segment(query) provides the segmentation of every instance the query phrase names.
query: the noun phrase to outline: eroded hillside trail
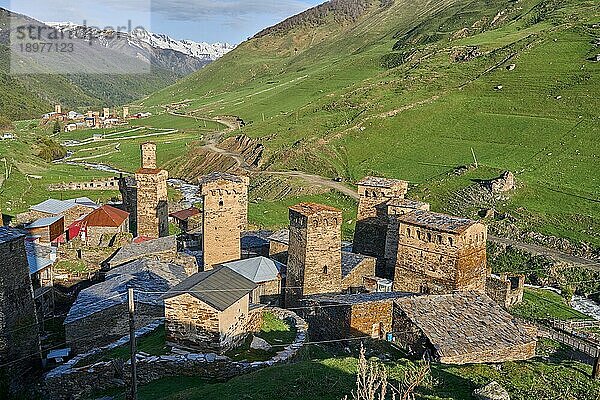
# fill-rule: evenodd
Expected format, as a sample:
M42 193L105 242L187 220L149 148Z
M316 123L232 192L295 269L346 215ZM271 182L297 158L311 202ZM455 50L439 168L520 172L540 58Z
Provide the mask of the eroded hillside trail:
M217 117L213 120L226 126L226 130L213 132L205 138L205 144L201 147L210 152L226 156L231 158L236 162L237 166L249 174L254 175L264 175L281 176L301 179L312 185L323 186L337 191L353 199L358 200L359 196L356 190L342 183L329 178L300 171L276 171L260 170L250 165L240 153L221 148L218 145L226 135L234 132L240 128L239 124L230 118ZM175 116L191 118L199 120L198 117L169 110L168 113Z
M360 200L357 190L330 178L300 171L274 171L260 170L248 164L244 157L239 153L218 147L225 136L238 130L240 127L238 122L234 122L232 118L217 117L213 120L226 126L226 130L212 132L205 140L206 144L202 146L207 151L232 158L240 168L250 175L264 175L279 176L302 179L310 184L326 187L341 193L355 200ZM511 246L537 256L545 256L560 264L567 264L600 272L600 262L576 256L554 249L539 245L517 241L488 234L488 241L497 244ZM374 116L379 118L392 117L409 109L438 100L441 96L437 95L430 98L381 114ZM192 118L199 120L200 118L186 114L168 111L170 115Z

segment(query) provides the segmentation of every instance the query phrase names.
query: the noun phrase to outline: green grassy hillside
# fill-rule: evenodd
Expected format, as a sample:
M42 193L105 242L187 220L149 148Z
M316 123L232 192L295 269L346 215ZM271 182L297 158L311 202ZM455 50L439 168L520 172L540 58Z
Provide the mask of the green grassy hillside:
M437 210L455 211L448 206L459 190L477 178L491 178L506 168L516 173L519 189L511 198L495 205L498 211L516 213L523 218L520 228L600 243L600 199L599 184L600 158L598 100L600 93L600 63L591 60L600 50L596 43L600 34L600 3L592 0L523 0L519 1L451 0L339 1L262 32L207 68L141 101L144 106L158 106L186 100L188 113L200 116L236 115L245 120L244 134L261 140L266 147L261 168L277 170L296 169L354 181L369 173L407 179L419 187L413 194L431 202ZM473 163L472 148L481 169L453 178L452 168ZM339 4L359 5L350 9Z

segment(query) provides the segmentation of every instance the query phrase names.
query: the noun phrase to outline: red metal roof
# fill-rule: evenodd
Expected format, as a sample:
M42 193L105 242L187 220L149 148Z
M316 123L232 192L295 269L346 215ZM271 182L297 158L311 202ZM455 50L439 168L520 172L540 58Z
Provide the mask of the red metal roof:
M108 205L104 205L86 216L83 220L82 223L87 226L117 227L118 227L129 217L129 213L127 212Z
M201 213L199 209L195 207L190 207L190 208L171 213L171 214L168 215L179 220L184 221L193 216L197 215Z

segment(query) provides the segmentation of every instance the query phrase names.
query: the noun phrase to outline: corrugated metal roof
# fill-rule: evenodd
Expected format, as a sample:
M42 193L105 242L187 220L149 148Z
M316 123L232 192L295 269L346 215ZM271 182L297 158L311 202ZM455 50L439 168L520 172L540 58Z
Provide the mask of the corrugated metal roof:
M220 311L224 311L239 300L248 294L258 286L255 283L229 268L223 267L218 267L208 271L196 273L170 290L164 296L165 299L175 297L187 293L216 309Z
M98 204L86 197L74 198L76 199L65 200L49 199L43 202L36 205L30 207L30 210L35 211L41 212L54 215L61 214L74 207L77 205L85 206L93 209L98 208Z
M254 282L255 283L260 283L279 279L281 272L285 269L284 265L278 262L262 256L252 258L229 262L221 264L223 266L231 269L237 273Z
M60 220L64 218L63 216L59 215L55 216L44 218L39 219L25 226L26 229L30 229L46 227L50 226Z
M171 217L184 221L191 217L195 216L201 213L201 212L198 208L194 207L190 207L190 208L171 213L168 215Z

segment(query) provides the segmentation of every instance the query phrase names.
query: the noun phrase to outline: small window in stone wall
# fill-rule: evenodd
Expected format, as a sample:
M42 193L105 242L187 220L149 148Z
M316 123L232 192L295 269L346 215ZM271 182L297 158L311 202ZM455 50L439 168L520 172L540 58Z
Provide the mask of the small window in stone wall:
M323 268L323 272L324 274L328 274L328 266L324 266Z
M219 207L223 207L224 206L224 202L221 198L221 200L219 200Z
M448 240L449 245L452 246L453 246L453 238L451 237L449 237Z
M408 237L411 237L411 229L409 228L407 228L406 233Z
M437 240L438 244L442 244L443 242L443 240L442 235L437 235Z
M427 233L427 241L430 242L432 241L432 237L431 233Z

